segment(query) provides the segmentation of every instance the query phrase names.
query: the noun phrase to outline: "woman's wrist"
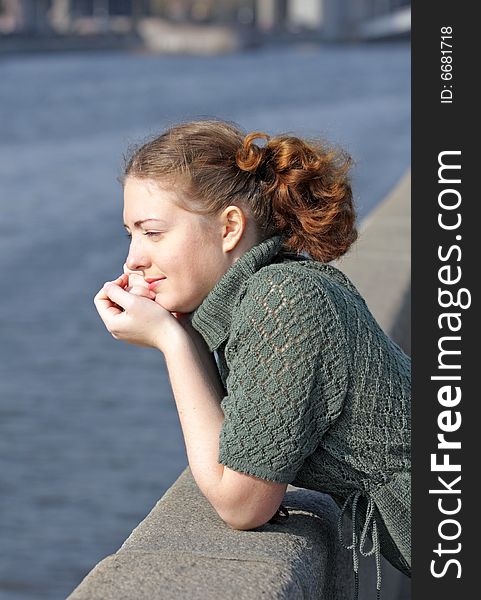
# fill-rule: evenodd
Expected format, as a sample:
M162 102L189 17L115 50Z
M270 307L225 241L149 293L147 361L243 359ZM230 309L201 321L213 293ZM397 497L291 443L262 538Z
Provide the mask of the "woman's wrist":
M190 336L184 327L173 317L171 322L158 334L158 341L156 345L157 349L161 351L166 356L175 355L181 347L185 347L186 342L190 341Z
M179 326L173 333L167 346L163 352L167 366L177 364L180 358L186 354L194 353L200 361L205 375L209 380L218 397L222 398L226 393L213 355L204 339L196 329L191 324L187 316L179 320Z

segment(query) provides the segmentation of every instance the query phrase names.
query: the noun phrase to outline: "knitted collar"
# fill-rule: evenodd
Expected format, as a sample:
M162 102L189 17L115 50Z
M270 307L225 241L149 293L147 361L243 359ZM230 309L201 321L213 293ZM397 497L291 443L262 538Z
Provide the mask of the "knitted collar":
M242 284L251 276L272 260L280 252L284 239L284 235L276 235L261 242L244 253L228 270L221 278L196 310L192 313L191 320L192 325L202 336L212 352L216 349L228 338L234 306Z

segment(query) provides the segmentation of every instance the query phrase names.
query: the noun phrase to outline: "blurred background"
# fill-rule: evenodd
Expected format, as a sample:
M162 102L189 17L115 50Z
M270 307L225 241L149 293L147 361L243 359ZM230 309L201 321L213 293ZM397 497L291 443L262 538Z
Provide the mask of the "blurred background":
M64 599L99 560L115 551L187 465L181 430L161 353L120 343L108 334L93 305L93 297L101 286L121 273L129 244L122 227L122 194L117 179L126 147L180 120L215 116L238 122L243 128L321 137L348 150L356 162L352 180L360 221L376 207L410 166L410 2L395 0L0 0L0 246L2 287L0 321L0 598L4 600Z

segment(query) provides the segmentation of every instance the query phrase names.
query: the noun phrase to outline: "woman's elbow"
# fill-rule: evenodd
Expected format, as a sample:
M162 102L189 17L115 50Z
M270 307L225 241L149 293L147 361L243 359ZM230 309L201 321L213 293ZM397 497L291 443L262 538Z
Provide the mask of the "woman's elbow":
M275 512L271 515L261 514L248 515L250 514L242 514L239 510L234 514L218 514L221 518L231 529L245 531L258 528L266 524L274 516Z
M234 530L248 530L255 529L264 525L273 518L283 499L288 484L264 480L251 475L235 471L225 467L221 487L216 496L216 500L213 504L222 520Z

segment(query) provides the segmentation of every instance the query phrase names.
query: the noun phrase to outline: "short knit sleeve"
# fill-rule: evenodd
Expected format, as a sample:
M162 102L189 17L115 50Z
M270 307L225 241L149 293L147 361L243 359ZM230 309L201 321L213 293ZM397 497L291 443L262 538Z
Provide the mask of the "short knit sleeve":
M229 372L226 382L226 394L221 404L225 418L219 437L219 462L230 468L264 479L286 483L292 482L306 458L315 451L323 435L340 413L347 390L347 367L344 334L336 312L329 297L311 276L287 272L273 266L264 268L249 280L232 322L231 333L225 348L225 357Z

